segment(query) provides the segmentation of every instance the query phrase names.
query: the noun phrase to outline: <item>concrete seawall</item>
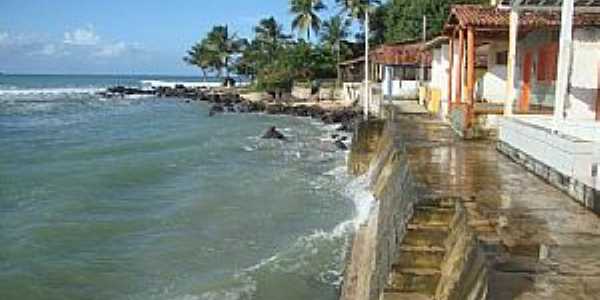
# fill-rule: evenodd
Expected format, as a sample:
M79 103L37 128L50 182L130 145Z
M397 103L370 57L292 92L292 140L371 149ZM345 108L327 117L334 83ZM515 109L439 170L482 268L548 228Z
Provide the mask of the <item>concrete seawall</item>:
M371 181L370 188L377 201L367 221L356 232L344 277L340 299L598 299L600 292L600 254L590 247L600 247L600 223L597 216L574 203L566 195L546 184L496 151L494 143L485 141L464 141L458 138L446 124L421 116L399 116L384 125L381 121L361 124L355 136L348 167L354 175L367 174ZM587 236L584 242L579 236Z

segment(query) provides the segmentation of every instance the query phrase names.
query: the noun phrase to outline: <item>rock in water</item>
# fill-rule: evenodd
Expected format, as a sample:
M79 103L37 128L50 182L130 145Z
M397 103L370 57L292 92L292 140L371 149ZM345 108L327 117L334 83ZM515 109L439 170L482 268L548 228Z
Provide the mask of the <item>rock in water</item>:
M262 137L264 139L271 139L286 140L286 138L282 133L278 131L276 127L273 126L269 128Z
M219 104L217 104L212 106L209 112L209 116L211 117L217 114L218 113L223 113L225 111L223 106Z
M348 150L348 148L344 142L340 139L341 140L336 140L334 144L335 144L335 145L339 150L343 150L344 151Z

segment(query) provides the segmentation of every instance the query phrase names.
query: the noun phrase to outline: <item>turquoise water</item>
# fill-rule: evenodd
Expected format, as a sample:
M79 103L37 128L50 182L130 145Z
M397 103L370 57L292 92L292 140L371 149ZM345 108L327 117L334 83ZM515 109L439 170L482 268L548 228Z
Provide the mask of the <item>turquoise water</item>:
M308 119L259 115L224 115L207 118L208 105L203 103L188 104L172 99L139 98L116 100L101 99L85 89L94 89L124 78L59 77L53 78L0 76L0 121L0 299L336 299L345 248L357 212L353 204L357 191L343 169L345 154L334 149L328 137L333 130ZM289 142L260 140L259 135L272 124L280 128L291 138ZM130 82L138 82L141 78L125 78Z

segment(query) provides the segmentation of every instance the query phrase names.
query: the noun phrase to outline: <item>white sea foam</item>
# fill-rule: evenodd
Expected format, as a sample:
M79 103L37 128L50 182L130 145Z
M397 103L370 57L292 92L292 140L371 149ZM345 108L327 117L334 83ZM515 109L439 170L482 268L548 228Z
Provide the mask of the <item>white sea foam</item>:
M180 82L172 81L150 80L142 80L141 83L144 88L174 88L179 85L190 88L202 88L221 87L223 83L219 82Z
M375 199L372 193L368 188L370 180L370 176L367 174L358 177L351 181L349 185L345 189L346 194L351 198L354 204L355 208L355 215L353 219L353 223L356 229L367 221L375 202Z
M15 96L28 95L54 95L77 94L94 94L102 91L105 89L97 88L42 88L40 89L12 89L0 90L0 96L5 95Z
M300 237L288 248L268 258L262 260L255 265L245 269L244 272L255 272L266 267L287 272L293 272L297 270L307 263L311 258L319 255L320 245L337 241L348 237L362 224L366 222L372 210L375 200L368 188L368 184L369 180L368 175L364 175L353 179L345 186L344 193L354 204L354 213L352 218L342 222L335 226L331 231L319 230L315 230L309 234ZM327 282L335 285L341 283L341 274L338 270L327 269L319 274L320 278ZM324 173L325 176L332 176L336 178L339 183L348 182L347 167L341 166ZM341 261L345 255L345 246L338 250ZM337 277L333 275L337 273Z
M198 297L194 296L187 295L182 298L178 298L177 300L181 299L182 300L232 300L251 299L256 292L257 286L256 281L248 277L246 277L240 285L235 287L219 291L213 291L207 292Z

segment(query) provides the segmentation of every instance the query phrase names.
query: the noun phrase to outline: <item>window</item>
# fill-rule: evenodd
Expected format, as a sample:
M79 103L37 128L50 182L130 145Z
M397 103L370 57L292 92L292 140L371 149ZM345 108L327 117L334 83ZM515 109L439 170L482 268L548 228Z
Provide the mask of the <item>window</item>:
M400 66L394 66L393 68L392 75L392 79L395 80L402 80L403 74L403 68Z
M508 55L508 51L502 51L496 53L496 65L502 65L506 66L507 64Z
M417 80L418 69L410 67L406 68L405 67L405 71L403 80L412 81Z

